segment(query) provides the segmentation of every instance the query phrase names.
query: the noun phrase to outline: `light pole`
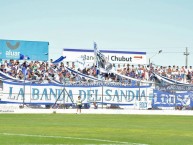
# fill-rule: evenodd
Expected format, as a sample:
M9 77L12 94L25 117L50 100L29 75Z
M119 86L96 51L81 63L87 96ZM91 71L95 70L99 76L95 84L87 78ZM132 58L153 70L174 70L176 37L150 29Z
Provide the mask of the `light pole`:
M149 67L151 63L151 59L157 55L163 52L161 51L163 50L159 50L158 53L156 53L152 56L149 58Z
M184 54L186 57L185 66L188 66L188 55L191 53L188 52L188 48L186 46L186 52L184 52Z

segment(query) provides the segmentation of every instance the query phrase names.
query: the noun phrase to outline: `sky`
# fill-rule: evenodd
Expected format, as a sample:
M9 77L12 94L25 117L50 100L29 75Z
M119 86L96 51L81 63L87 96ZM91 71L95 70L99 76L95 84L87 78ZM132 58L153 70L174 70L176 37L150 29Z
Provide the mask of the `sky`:
M153 64L166 66L171 65L177 65L181 66L186 65L184 52L187 47L190 54L188 57L188 65L193 65L193 1L191 0L0 0L0 39L19 40L42 41L49 41L49 58L56 59L62 55L62 48L93 49L93 42L97 42L98 49L113 50L136 51L147 52L147 57ZM162 53L158 54L159 50L162 50Z

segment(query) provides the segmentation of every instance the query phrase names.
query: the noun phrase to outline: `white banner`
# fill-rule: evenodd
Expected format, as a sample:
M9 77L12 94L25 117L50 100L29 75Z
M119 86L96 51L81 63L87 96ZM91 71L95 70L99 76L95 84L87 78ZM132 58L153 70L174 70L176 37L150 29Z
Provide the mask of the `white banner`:
M146 64L146 52L142 52L126 51L120 51L104 50L100 50L106 57L110 63L118 63L141 64ZM94 50L88 49L72 49L64 48L63 51L63 56L67 56L66 57L65 61L76 61L77 58L85 58L85 62L88 63L94 63Z
M8 103L12 102L13 103L23 103L23 102L27 104L30 103L51 104L55 103L56 99L58 99L58 103L64 103L68 104L76 103L77 97L80 96L84 104L85 103L95 102L107 104L128 105L133 105L137 106L136 101L148 101L150 91L150 87L134 87L104 86L66 86L65 88L67 92L62 92L62 91L64 87L63 86L55 85L31 85L29 84L23 85L16 83L4 82L3 85L3 96L1 99L2 102Z

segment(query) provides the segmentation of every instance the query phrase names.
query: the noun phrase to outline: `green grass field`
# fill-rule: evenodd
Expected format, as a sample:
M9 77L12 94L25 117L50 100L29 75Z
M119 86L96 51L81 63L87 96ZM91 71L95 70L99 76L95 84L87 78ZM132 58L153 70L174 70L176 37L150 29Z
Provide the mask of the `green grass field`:
M144 115L116 115L72 114L0 114L0 145L38 145L73 144L129 144L140 145L144 144L153 145L193 145L193 116L176 116Z

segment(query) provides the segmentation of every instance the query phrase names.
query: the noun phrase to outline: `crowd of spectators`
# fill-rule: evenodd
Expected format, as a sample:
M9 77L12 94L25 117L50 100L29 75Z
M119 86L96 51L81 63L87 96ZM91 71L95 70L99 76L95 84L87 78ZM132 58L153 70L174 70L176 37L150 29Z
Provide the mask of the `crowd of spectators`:
M165 77L185 83L193 84L193 71L192 66L186 67L188 66L181 66L181 67L173 65L174 66L163 66L145 65L119 64L117 65L113 64L112 70L117 73L121 75L117 75L113 73L102 73L102 72L98 74L97 68L95 65L91 65L87 64L86 66L81 68L74 62L71 63L67 62L61 62L58 64L53 64L51 59L49 62L31 61L8 60L4 60L0 67L0 71L14 78L21 80L27 80L32 82L43 83L49 83L53 81L57 81L61 83L81 83L79 82L85 83L92 82L92 81L82 76L67 70L65 66L69 67L71 69L93 77L96 77L105 81L110 82L131 83L131 80L125 78L121 76L122 75L134 78L147 81L154 81L154 77L153 73L155 73Z

